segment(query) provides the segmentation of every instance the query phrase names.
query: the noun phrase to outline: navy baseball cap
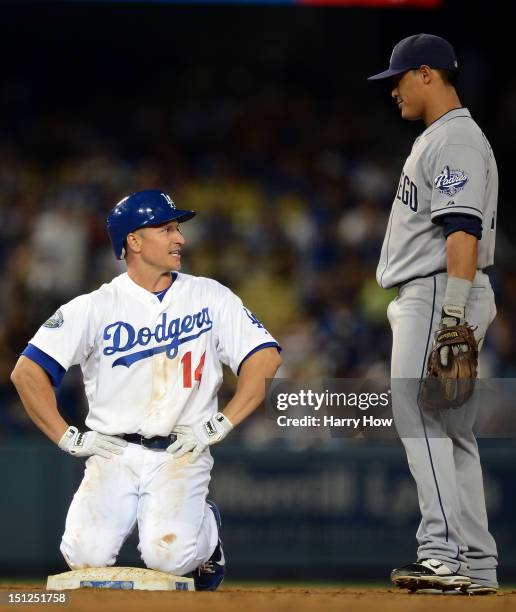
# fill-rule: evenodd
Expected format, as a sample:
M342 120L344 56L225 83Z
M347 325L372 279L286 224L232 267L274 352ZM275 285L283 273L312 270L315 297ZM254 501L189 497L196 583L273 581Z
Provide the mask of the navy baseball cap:
M379 80L392 77L412 69L416 69L423 65L427 65L431 68L458 71L458 63L454 49L450 43L441 37L429 34L422 33L405 38L396 44L391 55L389 69L368 78L368 80Z

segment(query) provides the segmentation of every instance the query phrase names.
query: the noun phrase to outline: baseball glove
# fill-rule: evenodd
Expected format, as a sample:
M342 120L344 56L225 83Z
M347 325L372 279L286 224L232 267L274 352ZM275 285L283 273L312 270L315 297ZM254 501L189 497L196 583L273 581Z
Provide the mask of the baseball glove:
M440 409L457 408L461 406L472 396L477 375L478 357L478 345L474 335L476 328L466 323L448 327L440 328L435 332L433 347L428 359L426 377L422 380L419 397L420 406L429 409ZM447 364L443 365L441 357L441 348L449 347Z

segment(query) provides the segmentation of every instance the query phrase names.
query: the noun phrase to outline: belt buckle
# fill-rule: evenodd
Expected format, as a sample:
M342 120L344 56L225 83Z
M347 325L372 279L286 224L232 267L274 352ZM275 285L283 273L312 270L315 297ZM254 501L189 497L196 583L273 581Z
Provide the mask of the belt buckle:
M144 446L149 450L156 451L164 451L168 445L164 447L162 446L163 442L163 439L167 437L165 436L154 436L150 438L147 438L146 440L148 444Z
M167 447L175 442L177 438L176 434L171 433L167 436L155 436L148 438L143 437L145 436L140 436L140 446L149 450L158 451L164 451ZM164 438L168 438L168 443L166 447L160 448L160 446L155 446L159 439L160 444Z
M146 438L143 436L141 436L141 443L142 447L143 447L150 450L154 450L154 448L152 446L152 441L154 440L155 436L154 436L151 438Z

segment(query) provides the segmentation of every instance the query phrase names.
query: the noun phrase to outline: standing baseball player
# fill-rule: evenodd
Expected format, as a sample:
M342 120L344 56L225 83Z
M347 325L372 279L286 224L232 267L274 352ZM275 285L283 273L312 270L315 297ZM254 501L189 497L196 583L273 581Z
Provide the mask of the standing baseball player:
M31 419L59 448L75 457L88 457L84 476L69 509L60 550L71 569L112 566L123 543L138 522L139 549L147 567L181 576L193 574L196 590L216 590L225 575L225 564L220 535L221 520L217 506L207 497L213 459L208 446L220 442L261 403L265 394L265 379L273 377L280 363L278 344L235 294L214 280L179 273L184 240L178 224L194 217L194 211L178 210L167 194L154 189L135 193L119 202L108 215L107 228L117 259L125 259L128 270L109 283L62 306L33 336L10 376ZM65 422L58 412L54 391L71 365L81 365L89 408L85 433ZM217 411L217 392L222 380L222 364L229 365L238 378L236 393L222 413Z
M393 335L391 378L423 380L434 331L467 322L476 327L475 336L479 346L496 313L493 292L484 269L493 264L498 184L497 168L491 147L468 110L461 105L455 86L458 73L458 64L453 47L444 39L427 33L404 38L393 50L389 69L369 79L392 79L392 96L405 120L422 120L426 128L415 141L404 166L394 200L377 270L377 282L384 288L398 287L398 296L389 304L388 315ZM408 408L421 427L417 437L402 437L411 473L416 481L422 520L416 536L419 544L416 562L392 571L393 584L413 590L425 589L457 590L472 594L496 593L497 588L497 552L495 542L488 529L481 468L477 444L471 428L455 437L442 430L440 435L428 435L429 415L424 412L415 397ZM462 346L440 348L439 359L444 368ZM395 406L398 423L404 419L403 407Z

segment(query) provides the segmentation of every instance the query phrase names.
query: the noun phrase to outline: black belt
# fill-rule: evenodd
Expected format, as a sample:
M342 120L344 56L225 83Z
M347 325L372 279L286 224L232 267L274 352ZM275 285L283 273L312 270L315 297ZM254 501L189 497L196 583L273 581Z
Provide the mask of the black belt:
M123 434L121 437L130 443L134 443L142 446L148 449L155 450L166 450L166 448L175 442L177 438L176 434L173 433L168 436L161 436L147 437L137 434Z

